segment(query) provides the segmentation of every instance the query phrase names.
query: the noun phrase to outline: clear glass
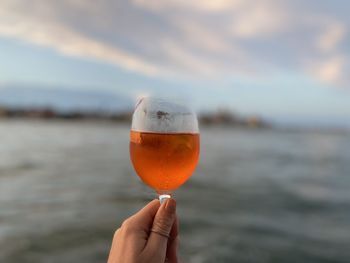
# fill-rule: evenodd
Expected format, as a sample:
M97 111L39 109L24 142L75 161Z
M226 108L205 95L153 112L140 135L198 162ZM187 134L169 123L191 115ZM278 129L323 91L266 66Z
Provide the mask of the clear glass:
M141 99L137 104L133 114L132 123L130 134L130 157L135 170L142 181L154 189L158 194L161 202L171 196L172 192L186 182L195 170L199 159L200 145L200 140L197 116L189 107L182 103L160 98L147 97Z

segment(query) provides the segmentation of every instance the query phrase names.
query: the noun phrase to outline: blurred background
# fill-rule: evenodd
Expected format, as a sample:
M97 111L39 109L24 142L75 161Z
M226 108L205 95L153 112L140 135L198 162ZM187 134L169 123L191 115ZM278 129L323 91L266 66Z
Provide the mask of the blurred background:
M180 256L184 262L349 262L350 256L350 42L350 4L346 1L204 0L132 0L128 1L52 0L0 0L0 262L106 262L113 234L124 219L134 213L155 196L137 177L129 160L129 134L131 113L137 98L147 95L165 96L184 99L196 109L200 120L201 138L201 160L195 174L175 195L178 202L181 235Z

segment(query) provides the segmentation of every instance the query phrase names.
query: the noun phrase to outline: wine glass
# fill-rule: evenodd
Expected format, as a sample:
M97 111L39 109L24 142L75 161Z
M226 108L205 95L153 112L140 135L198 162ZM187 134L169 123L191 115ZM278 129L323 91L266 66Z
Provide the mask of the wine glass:
M143 182L154 189L158 193L161 204L166 199L171 197L172 192L186 182L192 174L196 167L199 159L200 143L198 124L196 114L190 108L183 104L160 98L149 97L145 97L138 102L133 113L131 130L130 135L130 155L132 163L136 172Z

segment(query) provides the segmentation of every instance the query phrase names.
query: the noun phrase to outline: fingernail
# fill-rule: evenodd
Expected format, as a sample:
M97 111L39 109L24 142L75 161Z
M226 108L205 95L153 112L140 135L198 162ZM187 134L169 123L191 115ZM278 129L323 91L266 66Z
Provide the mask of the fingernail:
M175 213L176 209L176 201L174 199L170 198L167 200L166 201L165 210L170 213Z

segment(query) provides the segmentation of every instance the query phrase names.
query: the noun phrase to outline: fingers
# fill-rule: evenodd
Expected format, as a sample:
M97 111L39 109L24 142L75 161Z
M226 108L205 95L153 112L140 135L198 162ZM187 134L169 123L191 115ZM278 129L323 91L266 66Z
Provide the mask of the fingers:
M165 259L168 241L169 236L176 218L176 203L174 199L167 199L160 207L154 218L152 229L145 249L149 253L154 254L162 261L166 260ZM174 231L174 235L176 234L177 226Z
M179 223L177 215L175 215L175 219L170 232L170 236L169 241L175 240L178 235L179 231Z
M173 225L170 233L170 237L168 242L167 255L166 254L167 261L165 262L174 263L178 263L177 254L179 239L178 240L179 225L177 215L175 218L175 221Z
M174 263L178 263L178 259L177 254L179 240L178 237L176 239L172 240L169 246L168 247L166 259L168 260L165 262Z
M149 236L149 232L153 224L154 218L160 206L159 200L153 200L138 212L124 221L120 229L116 231L113 239L111 252L115 250L120 254L128 253L128 251L132 248L134 254L137 254L144 250Z
M156 199L147 204L147 205L134 215L128 219L125 223L128 225L132 225L135 229L142 230L148 232L149 230L152 226L154 218L160 206L160 202Z
M120 228L119 228L115 231L111 247L109 254L108 261L107 263L115 262L115 260L117 252L116 246L117 240L120 234Z

